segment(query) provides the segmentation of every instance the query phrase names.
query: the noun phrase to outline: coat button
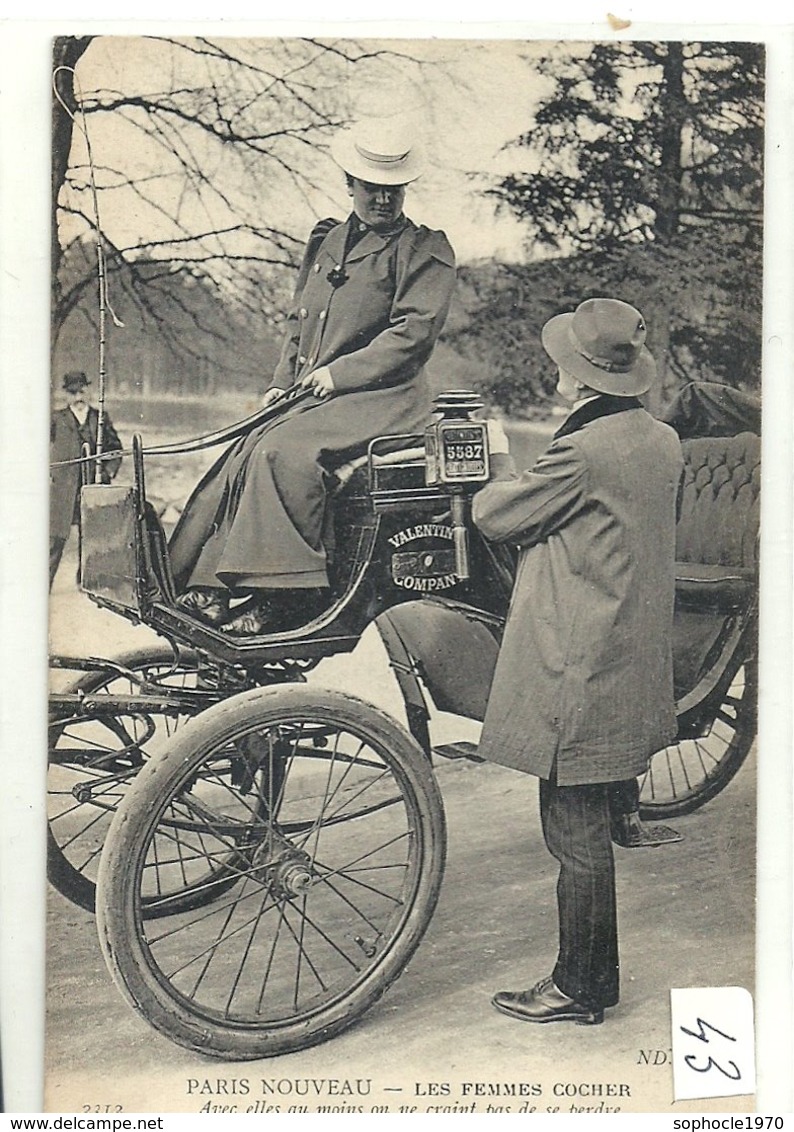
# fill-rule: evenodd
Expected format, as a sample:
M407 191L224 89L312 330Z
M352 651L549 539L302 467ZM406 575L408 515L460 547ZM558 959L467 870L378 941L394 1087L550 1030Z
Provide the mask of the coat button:
M315 273L319 273L320 269L321 271L320 265L319 263L315 263L313 269Z
M302 355L300 355L298 361L299 359L299 364L301 364L302 365L306 363L306 356Z
M319 320L323 321L326 317L326 312L327 311L323 310L319 313Z
M307 309L302 307L299 312L299 316L303 319L307 318L308 314L308 313Z
M315 355L313 355L308 358L308 364L313 366L316 360L316 359Z

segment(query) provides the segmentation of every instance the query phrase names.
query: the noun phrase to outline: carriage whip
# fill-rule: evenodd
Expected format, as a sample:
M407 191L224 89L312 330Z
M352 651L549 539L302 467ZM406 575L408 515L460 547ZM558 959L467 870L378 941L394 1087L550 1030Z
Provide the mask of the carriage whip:
M108 311L117 327L123 327L123 323L115 314L108 300L106 266L99 215L98 197L90 138L86 121L82 91L74 68L59 65L52 74L53 93L67 114L84 135L86 147L93 212L93 224L96 237L97 270L98 276L99 338L98 361L98 413L94 481L101 483L101 469L104 446L106 383L105 347L106 343L105 326ZM56 77L60 71L68 71L73 77L76 101L79 108L80 120L65 103L57 88Z

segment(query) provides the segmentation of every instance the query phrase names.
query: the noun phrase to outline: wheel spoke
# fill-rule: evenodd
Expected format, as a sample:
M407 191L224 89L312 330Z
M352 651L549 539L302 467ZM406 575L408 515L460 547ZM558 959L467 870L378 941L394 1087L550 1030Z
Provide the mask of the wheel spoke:
M79 716L72 714L50 721L48 871L51 879L63 894L85 908L93 909L96 874L106 830L131 781L149 756L160 750L190 716L189 709L174 715L171 708L137 713L127 708L116 710L111 706L111 697L131 697L141 693L145 684L164 693L197 684L197 669L179 670L172 657L162 660L151 650L127 662L140 679L123 676L116 668L96 669L82 674L66 691L84 699Z
M115 811L118 803L124 795L122 791L107 789L93 794L90 799L84 802L75 799L72 790L50 791L50 797L62 797L71 799L71 804L62 808L50 817L50 825L67 819L78 811L82 813L98 811L97 815L93 820L89 817L76 836L90 828L94 821L98 820L107 815L109 811ZM108 803L104 805L98 802L98 798L109 799ZM84 810L85 806L91 806L91 811Z
M80 839L84 838L86 834L92 830L98 823L107 818L107 812L101 809L93 818L83 824L79 831L61 841L61 845L62 849L67 849ZM101 852L101 844L98 851Z
M227 901L216 901L207 907L202 905L201 909L191 913L191 919L182 921L156 935L148 934L147 939L148 946L152 948L183 933L192 931L194 927L219 915L229 908L235 909L243 903L261 894L262 884L257 878L245 873L240 873L237 879L241 880L244 884L250 881L252 885L250 892L246 893L242 890L229 897ZM218 885L220 881L215 882L210 881L202 887L206 890L210 889L214 883ZM243 928L251 921L247 920ZM270 910L266 907L264 911ZM203 950L200 955L204 954Z
M687 813L708 801L728 783L744 761L755 736L755 670L746 666L740 669L727 692L713 710L713 715L704 720L704 734L683 739L653 755L641 784L641 814L647 818L665 818Z
M291 686L236 696L206 713L144 768L133 798L124 802L124 821L114 821L101 868L100 936L113 958L113 976L129 988L129 1000L143 1004L153 1023L189 1046L200 1033L202 1050L227 1057L265 1056L315 1042L351 1020L395 978L418 942L440 883L443 852L437 849L444 825L438 792L415 744L387 717L362 704L351 717L351 698L324 690ZM192 898L172 901L172 889Z
M243 952L237 973L232 983L226 1003L224 1012L228 1017L231 1010L231 1005L243 974L243 969L248 959L253 943L256 934L258 930L265 911L265 906L263 902L258 914L252 919L251 927L251 931Z
M272 942L261 984L261 987L257 1001L256 1008L258 1014L263 1008L264 998L267 984L273 969L275 955L281 933L281 929L285 926L286 920L286 900L279 905L280 912L274 933Z
M310 827L300 844L305 849L314 834L314 845L310 852L310 861L313 868L318 846L320 832L328 807L336 794L341 788L343 782L353 766L352 762L348 764L335 789L331 793L331 787L340 737L338 733L336 734L331 758L329 762L323 797L320 804L318 817L313 826ZM363 744L360 745L359 752L363 749Z
M343 959L358 973L360 968L350 956L341 948L332 939L304 910L301 917L303 922L313 928L316 933ZM286 910L285 913L285 920L288 929L291 933L296 942L298 942L292 929L286 917Z
M230 931L226 931L234 913L243 902L262 895L261 889L253 888L248 894L243 891L225 904L216 905L208 911L188 922L182 924L173 930L162 934L154 939L148 941L150 949L155 944L190 930L198 923L220 915L227 910L228 914L223 920L221 928L211 942L179 966L170 970L167 977L172 978L205 956L209 956L209 961L221 947L237 941L237 937L244 933L249 926L280 905L274 898L269 905L265 904L256 912ZM245 877L243 881L244 885L255 878Z
M216 957L218 949L222 942L226 942L238 932L244 932L248 924L243 925L227 935L226 931L234 915L238 901L233 901L230 905L228 912L217 931L214 942L205 950L206 959L189 994L191 998L195 997L212 961ZM254 916L251 921L255 932L258 921L258 917ZM179 973L179 967L171 975ZM198 958L194 957L188 966ZM242 965L239 972L242 973Z
M343 893L340 888L332 883L328 876L323 876L322 882L328 884L335 894L370 927L375 931L377 935L381 935L381 930L367 914ZM378 893L389 898L386 893ZM371 889L373 892L379 890Z
M388 771L384 771L377 779L367 782L351 797L347 798L328 816L321 810L321 815L307 832L303 842L305 844L315 827L337 823L343 820L341 816L345 809L351 805L366 792L388 778ZM383 807L389 803L383 802L378 808ZM349 815L348 820L357 814Z
M242 866L235 866L226 855L210 855L208 859L215 868L194 881L183 886L182 892L189 893L202 905L210 901L215 901L212 906L193 922L213 916L229 905L217 903L217 897L222 895L239 880L256 880L250 872L244 870ZM160 899L149 896L142 897L143 916L150 916L155 912L161 912L166 914L175 913L185 910L178 904L174 906L174 895L180 893L178 887L173 894L163 893ZM181 924L151 939L150 943L155 944L184 929L190 925ZM239 903L241 898L239 893L229 899L231 904ZM153 867L148 863L147 868Z
M305 952L304 943L304 936L307 919L306 906L306 894L302 898L302 915L300 915L300 925L298 937L296 936L285 914L285 922L296 943L296 967L294 993L292 1001L293 1009L297 1013L299 1000L301 972ZM316 969L306 954L306 963L310 970L317 976ZM319 980L321 985L323 981Z
M347 864L331 869L322 876L326 880L330 877L347 873L351 866L355 865L389 846L407 838L411 837L410 831L406 831L397 835L354 859Z
M118 753L116 747L109 747L107 741L101 742L94 740L82 734L76 735L68 729L64 729L61 733L61 737L69 739L76 743L88 746L107 755L112 755ZM104 721L93 720L94 723L101 723L105 726ZM57 749L55 753L57 756Z

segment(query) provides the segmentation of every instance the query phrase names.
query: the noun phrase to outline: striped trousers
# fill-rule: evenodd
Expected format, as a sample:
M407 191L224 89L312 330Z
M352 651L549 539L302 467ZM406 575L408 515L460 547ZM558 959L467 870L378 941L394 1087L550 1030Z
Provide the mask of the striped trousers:
M557 888L559 924L559 954L553 973L554 982L563 993L585 1006L598 1009L615 1005L619 998L619 969L614 857L610 832L609 796L613 783L559 786L554 781L540 780L540 815L546 845L560 866Z

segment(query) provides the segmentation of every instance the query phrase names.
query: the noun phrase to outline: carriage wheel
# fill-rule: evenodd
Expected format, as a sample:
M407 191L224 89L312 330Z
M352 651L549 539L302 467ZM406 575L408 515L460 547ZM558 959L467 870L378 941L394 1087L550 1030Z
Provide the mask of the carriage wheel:
M362 701L342 693L297 686L244 691L189 722L160 757L147 764L130 789L109 834L99 874L98 927L106 960L125 998L155 1027L180 1045L217 1057L251 1059L304 1048L338 1033L371 1006L403 970L424 933L436 903L444 866L445 834L442 801L427 761L413 739L389 717ZM170 862L172 869L205 874L209 863L236 850L241 856L236 887L202 909L153 920L145 917L145 903L151 896L151 876Z
M89 911L94 911L96 875L105 837L113 816L129 784L145 760L161 748L188 717L149 712L144 715L120 711L60 719L54 713L50 725L48 791L47 871L49 880L62 895ZM199 662L191 655L184 656L175 668L173 652L168 646L155 644L121 656L117 662L135 674L168 688L196 687ZM112 669L85 672L68 686L66 692L90 695L135 695L140 685Z
M716 712L707 734L693 739L684 739L654 754L641 784L640 815L647 820L661 819L685 815L699 808L724 789L742 766L755 738L757 725L757 667L755 661L745 663L738 671Z

